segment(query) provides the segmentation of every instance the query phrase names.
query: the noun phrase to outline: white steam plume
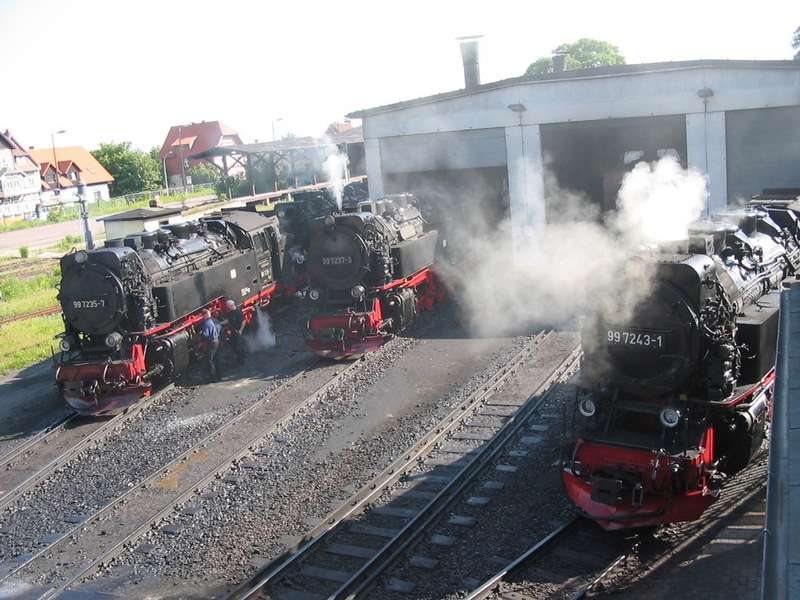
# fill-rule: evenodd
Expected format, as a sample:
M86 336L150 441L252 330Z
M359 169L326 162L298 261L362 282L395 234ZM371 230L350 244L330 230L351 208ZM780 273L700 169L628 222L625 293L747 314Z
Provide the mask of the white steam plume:
M328 180L332 185L332 187L339 211L342 209L342 196L347 177L347 168L349 160L345 154L339 153L337 148L335 152L328 155L323 163L323 168L326 174Z
M645 242L662 242L682 239L686 237L688 225L700 215L706 205L708 197L706 176L693 169L684 170L675 158L668 156L654 163L639 162L625 177L618 195L618 216L615 224L619 231L633 240Z
M276 337L273 330L270 317L268 312L257 309L258 311L258 328L249 328L252 333L244 338L246 341L248 350L252 351L265 350L276 346Z
M624 178L618 202L618 212L603 225L599 221L596 207L578 194L559 189L552 175L545 178L552 213L550 223L512 248L510 223L506 220L496 228L488 226L479 218L459 224L470 232L466 237L461 230L458 238L470 240L455 264L443 265L440 270L474 332L479 335L496 335L500 332L518 331L533 325L558 325L578 316L599 314L618 322L623 321L649 288L650 279L642 262L629 259L645 244L686 237L688 225L698 217L707 197L704 177L696 172L682 170L674 158L667 157L656 163L639 165ZM470 211L460 210L455 214L464 220Z

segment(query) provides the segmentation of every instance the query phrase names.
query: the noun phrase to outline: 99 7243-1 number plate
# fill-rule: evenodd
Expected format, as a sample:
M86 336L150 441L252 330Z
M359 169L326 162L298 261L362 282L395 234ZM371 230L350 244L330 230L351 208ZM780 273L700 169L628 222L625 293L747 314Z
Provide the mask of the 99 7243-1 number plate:
M655 349L662 349L665 345L665 335L659 332L635 331L612 329L607 330L607 342L612 345L640 347Z

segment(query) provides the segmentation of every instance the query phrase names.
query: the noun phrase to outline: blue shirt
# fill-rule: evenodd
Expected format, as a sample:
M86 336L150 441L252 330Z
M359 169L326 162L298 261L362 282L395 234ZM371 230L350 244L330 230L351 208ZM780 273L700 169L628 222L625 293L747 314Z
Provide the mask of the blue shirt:
M212 342L217 340L218 342L222 328L220 323L212 317L211 317L204 320L201 325L200 332L205 339Z

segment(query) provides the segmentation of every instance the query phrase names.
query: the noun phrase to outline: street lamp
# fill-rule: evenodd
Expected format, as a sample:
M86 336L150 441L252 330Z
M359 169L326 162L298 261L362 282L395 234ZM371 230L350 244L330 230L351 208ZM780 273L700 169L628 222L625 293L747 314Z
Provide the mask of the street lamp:
M176 151L173 149L167 155L166 154L162 160L165 188L167 197L169 194L169 186L168 175L166 167L166 160L174 156Z
M58 131L51 134L51 142L53 157L53 164L55 172L57 189L59 190L59 194L61 188L60 184L60 180L58 168L58 164L56 154L56 149L54 140L56 135L63 134L67 132L63 129Z
M271 124L272 126L272 141L274 142L276 138L275 131L275 125L276 123L284 120L281 116L280 118L274 119L273 119Z

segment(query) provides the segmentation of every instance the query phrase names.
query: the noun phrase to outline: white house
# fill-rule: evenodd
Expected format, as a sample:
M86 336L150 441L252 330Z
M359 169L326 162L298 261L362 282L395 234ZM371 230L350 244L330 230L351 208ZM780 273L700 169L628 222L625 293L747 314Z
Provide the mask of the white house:
M13 217L34 214L40 201L41 181L39 175L39 165L24 148L6 129L5 133L0 132L0 217Z
M78 200L78 182L84 183L86 201L91 202L109 199L109 185L114 179L111 175L85 148L75 146L73 147L47 148L30 149L30 153L39 164L42 190L42 203L46 206L71 204Z

